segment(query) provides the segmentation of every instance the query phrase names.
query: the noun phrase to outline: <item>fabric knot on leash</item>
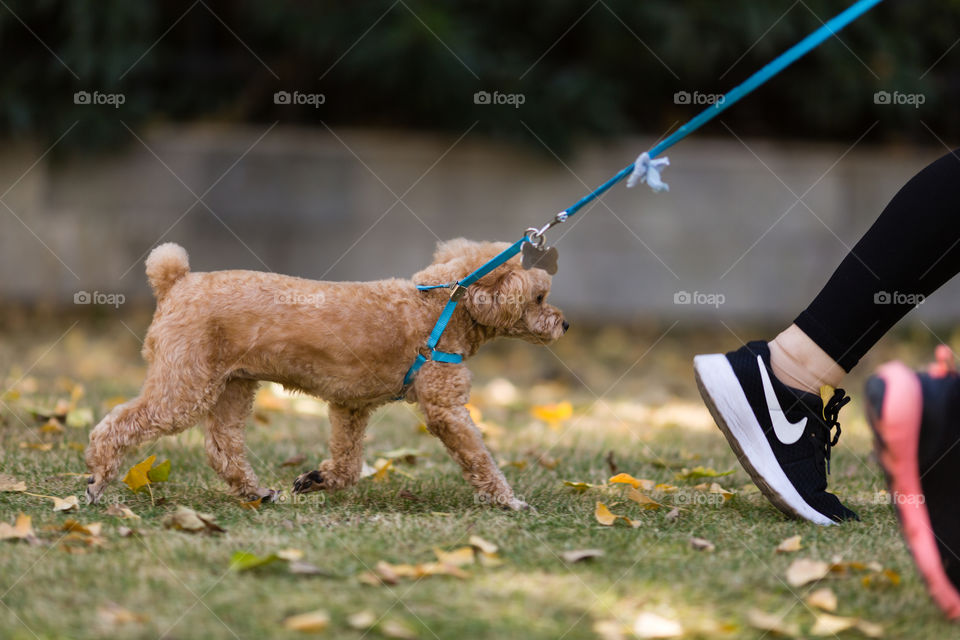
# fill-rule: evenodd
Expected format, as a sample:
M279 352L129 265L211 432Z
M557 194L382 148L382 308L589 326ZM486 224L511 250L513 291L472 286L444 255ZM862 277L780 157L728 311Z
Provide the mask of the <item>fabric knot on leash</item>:
M669 158L665 157L661 158L652 159L648 152L643 152L636 160L633 166L633 170L626 183L627 188L632 188L638 181L649 185L654 192L669 191L669 185L661 180L661 172L663 168L670 165Z

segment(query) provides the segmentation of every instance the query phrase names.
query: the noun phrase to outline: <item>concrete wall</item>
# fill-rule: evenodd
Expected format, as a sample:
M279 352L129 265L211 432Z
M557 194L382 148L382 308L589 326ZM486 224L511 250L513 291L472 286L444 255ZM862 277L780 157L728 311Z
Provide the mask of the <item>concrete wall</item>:
M130 302L150 299L141 259L159 240L175 240L188 248L194 270L230 268L268 269L312 278L367 279L410 274L428 261L437 238L517 239L525 227L540 224L624 166L652 141L639 138L605 146L586 144L563 163L545 151L501 146L470 136L455 144L455 138L363 130L313 130L274 128L256 143L266 128L205 128L153 128L112 156L52 162L45 158L25 174L44 149L10 146L0 154L0 190L20 179L1 199L10 209L0 206L0 297L9 303L42 301L70 305L77 290L123 293ZM553 300L575 314L624 319L647 315L788 320L808 301L898 188L914 173L944 150L832 145L787 145L762 140L710 139L698 135L669 153L672 165L664 175L672 191L659 194L620 186L551 235L561 254ZM918 315L932 321L960 319L960 301L955 287L923 305ZM723 295L723 307L674 304L678 291Z

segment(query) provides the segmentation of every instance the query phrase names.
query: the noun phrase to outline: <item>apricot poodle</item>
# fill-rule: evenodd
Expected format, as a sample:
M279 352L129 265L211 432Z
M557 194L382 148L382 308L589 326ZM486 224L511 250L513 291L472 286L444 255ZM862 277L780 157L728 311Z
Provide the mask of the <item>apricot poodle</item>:
M518 500L486 448L465 406L470 391L470 374L465 365L427 361L407 387L403 377L426 341L449 296L449 289L418 290L416 285L450 283L463 278L507 247L505 243L481 243L458 239L438 244L432 264L408 279L393 279L370 282L326 282L253 271L190 272L186 250L172 242L156 247L146 260L146 273L158 303L141 352L149 365L140 396L114 408L92 431L85 459L92 475L87 490L88 502L96 502L121 468L125 453L143 442L179 432L203 420L208 461L234 494L246 498L274 499L279 492L261 487L245 453L245 426L259 381L272 381L327 401L331 425L330 458L297 479L293 491L337 490L356 484L361 474L364 431L373 409L398 399L420 403L428 430L443 443L481 499L513 510L528 507ZM515 257L468 288L437 348L469 358L487 341L502 336L520 338L535 343L548 343L559 338L569 327L560 310L546 303L552 277L540 269L523 270Z

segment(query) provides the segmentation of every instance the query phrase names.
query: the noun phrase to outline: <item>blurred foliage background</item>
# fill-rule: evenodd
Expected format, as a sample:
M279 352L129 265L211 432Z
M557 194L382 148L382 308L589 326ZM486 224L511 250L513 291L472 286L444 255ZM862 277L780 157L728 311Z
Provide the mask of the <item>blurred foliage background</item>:
M547 1L418 0L331 2L220 0L133 2L126 0L21 0L0 11L0 46L22 54L7 61L0 77L0 129L5 137L53 140L77 119L83 123L61 148L103 148L129 139L116 116L132 127L149 122L207 119L230 122L268 122L281 118L272 94L280 89L322 92L328 99L323 107L282 108L284 123L379 126L459 132L476 119L477 129L497 138L531 141L524 121L556 149L569 149L576 137L648 133L657 135L695 114L695 107L673 104L675 91L724 92L849 4L848 0L737 0ZM905 109L886 111L876 133L881 140L929 139L924 122L943 136L957 137L960 127L952 108L960 97L960 76L946 55L956 43L960 0L933 3L890 0L841 33L843 44L831 40L723 118L745 135L827 139L862 130L879 117L872 93L884 89L925 93L924 121ZM124 92L127 102L115 113L73 105L73 91ZM472 96L478 90L524 93L523 108L480 111Z

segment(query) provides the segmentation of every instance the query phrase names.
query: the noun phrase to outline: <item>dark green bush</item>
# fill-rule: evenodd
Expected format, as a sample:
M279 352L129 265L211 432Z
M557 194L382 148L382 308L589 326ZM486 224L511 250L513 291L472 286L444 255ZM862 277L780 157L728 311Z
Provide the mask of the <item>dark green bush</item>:
M675 91L724 92L849 4L849 0L741 0L525 1L431 0L308 2L290 0L252 1L10 0L0 11L0 48L5 63L0 78L0 127L7 138L26 136L52 141L79 119L63 145L88 149L131 140L120 120L133 127L151 121L207 120L399 127L460 133L477 120L477 129L495 137L534 141L528 128L560 151L578 136L644 133L655 136L697 112L694 106L673 104ZM960 136L960 123L952 111L960 97L960 46L950 51L960 33L960 0L933 3L888 0L841 34L843 44L833 39L722 117L740 135L851 139L879 120L870 138L932 141L927 125L944 141ZM874 105L876 90L922 92L927 100L920 108ZM127 100L119 109L73 104L74 91L122 92ZM272 94L279 90L324 93L327 102L322 107L275 105ZM477 90L523 93L526 102L520 107L474 105Z

